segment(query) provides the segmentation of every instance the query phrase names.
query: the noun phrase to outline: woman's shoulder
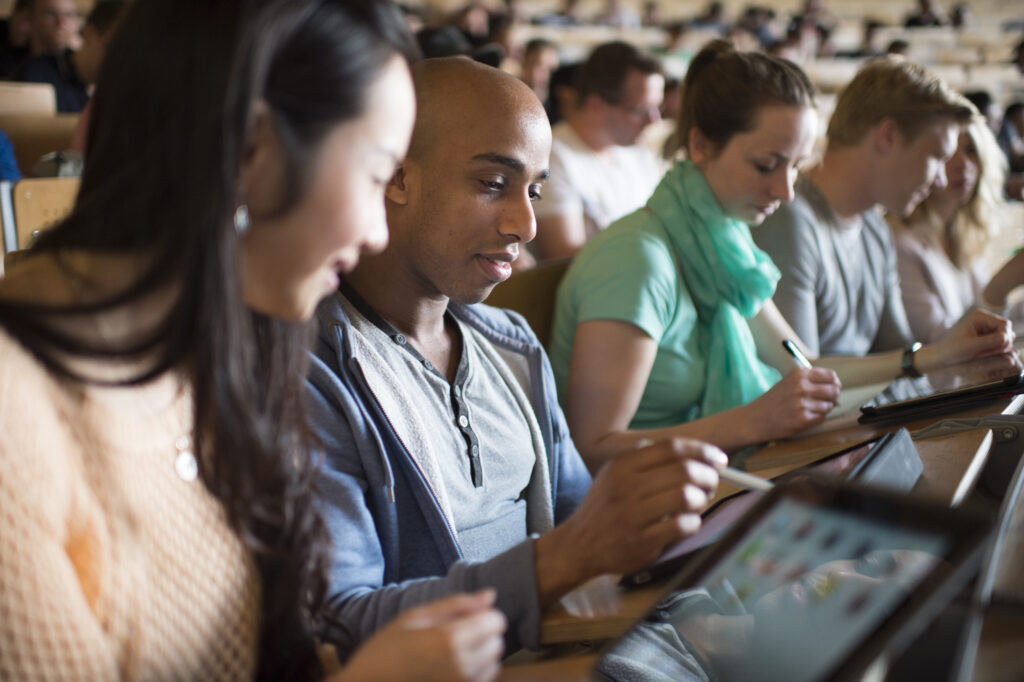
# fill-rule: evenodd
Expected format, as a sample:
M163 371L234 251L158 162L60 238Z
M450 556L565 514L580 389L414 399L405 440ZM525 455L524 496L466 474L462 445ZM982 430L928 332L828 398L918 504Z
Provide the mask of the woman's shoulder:
M25 384L30 387L49 380L49 374L44 367L28 349L18 340L11 333L4 324L0 321L0 377L0 387L6 388L10 384ZM0 395L0 400L5 396Z
M615 223L593 239L574 260L564 281L561 294L578 307L593 305L602 309L619 304L633 308L641 301L662 301L657 305L673 308L683 295L680 289L685 286L679 274L678 260L667 235L650 213L642 209Z
M649 265L661 265L675 261L670 240L664 228L654 214L645 208L642 208L621 218L595 236L584 248L576 259L586 262L590 260L602 261L611 257L624 265L636 266Z
M919 253L936 244L935 240L931 237L925 226L917 223L887 219L892 240L898 251L908 254Z
M59 382L34 355L0 323L0 435L0 477L13 466L24 473L26 468L35 471L34 477L49 480L50 470L63 468L65 462L60 461L66 454L66 448L58 447L67 426L60 412Z
M29 414L52 410L56 379L39 360L0 323L0 422L5 430L9 428L17 428L19 422Z

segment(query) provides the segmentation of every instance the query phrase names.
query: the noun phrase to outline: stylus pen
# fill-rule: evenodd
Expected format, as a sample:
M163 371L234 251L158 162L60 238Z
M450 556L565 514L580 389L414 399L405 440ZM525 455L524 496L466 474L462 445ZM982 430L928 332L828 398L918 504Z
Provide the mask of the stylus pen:
M794 359L799 367L806 369L812 369L812 364L801 351L794 341L788 339L782 340L782 346Z
M718 473L720 478L734 484L748 489L762 491L770 491L774 486L772 482L765 479L736 469L731 467L727 467Z
M770 490L774 487L773 483L767 480L739 470L731 467L727 467L718 473L720 478L742 487L753 490L766 491ZM637 442L637 448L644 448L653 445L654 441L648 438L644 438Z

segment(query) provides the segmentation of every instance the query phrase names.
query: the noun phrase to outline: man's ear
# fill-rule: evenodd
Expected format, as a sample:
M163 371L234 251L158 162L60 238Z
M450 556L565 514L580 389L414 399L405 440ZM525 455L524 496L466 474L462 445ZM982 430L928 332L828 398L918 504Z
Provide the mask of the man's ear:
M875 126L871 133L875 151L881 154L886 155L903 143L904 138L895 120L886 116Z
M602 97L595 93L590 93L581 99L577 99L578 107L581 110L591 110L589 111L604 114L611 106Z
M400 205L407 205L409 197L407 185L407 167L403 161L396 169L388 183L385 190L385 196L388 201Z

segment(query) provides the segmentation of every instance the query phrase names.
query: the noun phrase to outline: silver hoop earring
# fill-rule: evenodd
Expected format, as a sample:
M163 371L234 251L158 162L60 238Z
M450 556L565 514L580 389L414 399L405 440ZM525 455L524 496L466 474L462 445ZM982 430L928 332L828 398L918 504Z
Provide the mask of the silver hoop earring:
M246 204L242 204L237 207L233 217L233 222L237 233L240 234L244 233L250 226L249 212Z

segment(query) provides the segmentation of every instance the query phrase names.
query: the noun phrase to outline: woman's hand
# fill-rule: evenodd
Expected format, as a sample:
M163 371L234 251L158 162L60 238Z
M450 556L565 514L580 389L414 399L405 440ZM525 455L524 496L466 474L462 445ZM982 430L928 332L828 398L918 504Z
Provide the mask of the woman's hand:
M975 309L954 325L940 341L918 351L921 362L915 362L916 370L923 372L940 367L962 363L973 359L1012 352L1015 338L1010 321L1000 316L985 310Z
M795 369L784 377L763 395L748 404L746 408L759 436L758 440L763 441L786 437L823 421L839 400L841 385L835 372L826 368Z
M503 635L506 628L506 619L502 613L492 608L495 598L494 590L484 590L471 595L457 595L406 611L377 633L357 650L340 674L330 678L332 682L480 682L494 679L499 673L504 646Z

